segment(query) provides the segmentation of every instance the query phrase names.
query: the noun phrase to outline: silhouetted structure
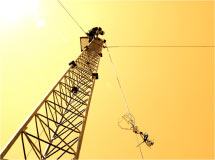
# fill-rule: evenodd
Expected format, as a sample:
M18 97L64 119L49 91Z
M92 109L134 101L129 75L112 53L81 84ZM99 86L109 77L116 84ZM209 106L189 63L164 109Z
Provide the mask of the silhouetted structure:
M44 160L49 158L54 159L59 159L69 155L70 159L78 159L81 147L86 123L91 100L95 81L98 77L98 65L101 57L100 54L102 50L104 41L96 37L94 34L100 34L96 32L91 35L91 43L87 45L80 55L76 60L69 63L70 66L60 79L28 118L0 154L0 159L12 159L9 153L12 149L15 142L19 141L22 146L18 147L12 155L18 153L23 153L24 159L35 159L35 158ZM19 159L21 157L15 157Z

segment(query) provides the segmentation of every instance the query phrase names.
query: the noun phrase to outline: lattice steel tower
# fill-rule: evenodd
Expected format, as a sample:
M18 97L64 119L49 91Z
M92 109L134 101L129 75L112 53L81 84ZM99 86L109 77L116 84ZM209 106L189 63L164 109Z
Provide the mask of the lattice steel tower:
M0 154L0 159L10 159L19 158L20 155L26 159L59 159L63 158L70 159L78 159L80 152L83 137L86 123L91 100L95 81L99 77L97 72L103 46L104 40L96 38L84 47L82 45L82 51L77 60L71 62L70 66L60 79L38 106L36 108L9 142ZM17 153L19 157L14 157Z

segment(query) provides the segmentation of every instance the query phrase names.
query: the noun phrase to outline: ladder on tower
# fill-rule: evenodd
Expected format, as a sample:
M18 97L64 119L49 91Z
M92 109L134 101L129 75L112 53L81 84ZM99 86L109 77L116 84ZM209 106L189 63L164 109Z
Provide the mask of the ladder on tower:
M48 158L55 159L67 158L68 159L78 159L80 154L81 147L85 128L94 86L95 84L95 80L99 78L97 72L103 46L104 40L95 37L88 45L82 47L82 51L80 55L76 60L71 62L70 66L59 80L41 102L23 124L17 132L5 147L0 154L0 159L12 159L11 155L22 154L23 159L39 159L43 160ZM18 140L20 145L14 152L12 152L14 145ZM16 159L22 157L15 157Z

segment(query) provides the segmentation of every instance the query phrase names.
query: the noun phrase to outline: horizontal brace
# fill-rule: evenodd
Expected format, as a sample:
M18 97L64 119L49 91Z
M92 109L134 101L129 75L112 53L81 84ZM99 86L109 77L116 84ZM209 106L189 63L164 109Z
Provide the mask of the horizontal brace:
M45 102L50 103L51 103L60 107L66 110L67 111L69 111L66 113L70 112L78 116L83 117L84 117L81 113L77 112L79 113L76 113L68 109L57 104L51 101L48 100ZM81 115L80 116L80 114L81 114Z
M89 69L90 67L90 71L91 70L95 71L97 68L97 66L90 66L85 63L84 64L81 60L77 60L77 64L79 64L83 66L84 66L84 67Z
M45 157L47 158L51 156L60 150L61 149L56 150L55 152L51 153L55 148L53 148ZM75 138L71 141L67 144L73 143L72 142L74 143L70 146L72 146L78 141L78 137ZM63 148L67 145L65 145L60 148ZM69 149L68 147L67 151ZM58 143L57 145L59 145ZM74 141L75 142L73 142L73 141ZM60 143L61 143L61 142L60 141ZM64 151L64 153L65 153L65 152ZM75 154L75 153L74 152L74 154Z
M78 92L86 96L89 96L89 93L84 92L79 90ZM60 82L60 84L64 85L71 88L71 89L73 88L69 85L63 82ZM80 88L79 87L79 89L80 89Z
M88 62L90 61L86 61L80 58L75 61L78 63L82 62L81 63L81 64L86 66L89 67L90 66L91 67L92 66L94 68L98 67L92 63L87 64L87 62Z
M59 132L58 133L59 136L61 136L65 133L69 131L70 130L66 130L66 131L62 133L62 131L66 128L63 129ZM84 122L82 121L81 121L76 124L75 125L77 128ZM56 136L54 137L52 138L55 139L58 137ZM71 133L73 132L72 130ZM68 123L68 125L69 125L69 124Z
M82 83L82 81L78 81L71 77L65 77L67 78L78 83L79 83L88 88L91 88L92 86L92 83L90 87L90 85L88 85L84 84L86 83ZM88 82L88 84L93 82L86 81ZM80 87L79 85L78 87ZM92 76L92 75L91 74L91 76Z
M49 118L41 114L37 114L38 119L40 115L41 117L42 115L42 117L47 119L53 122L54 122L59 125L68 129L72 130L77 133L80 133L80 131L77 131L73 129L72 128L76 128L76 129L78 128L74 127L74 124L73 127L71 128L64 125ZM42 119L43 123L46 123L43 121ZM41 120L41 119L40 118L40 120Z
M91 76L88 77L81 75L77 73L72 70L70 70L71 73L76 75L77 77L81 77L89 81L93 82L93 80L89 78Z
M62 96L61 98L61 94L67 97L72 99L77 102L78 102L83 105L86 105L86 102L83 101L81 102L78 100L72 97L60 92L61 91L55 90L54 89L54 93L58 95L59 97L60 95L60 98L64 100L64 101L68 103Z
M70 154L76 154L74 153L70 152L59 147L55 145L53 145L53 144L46 141L31 134L27 132L23 132L26 134L30 136L43 142L48 144L61 150Z

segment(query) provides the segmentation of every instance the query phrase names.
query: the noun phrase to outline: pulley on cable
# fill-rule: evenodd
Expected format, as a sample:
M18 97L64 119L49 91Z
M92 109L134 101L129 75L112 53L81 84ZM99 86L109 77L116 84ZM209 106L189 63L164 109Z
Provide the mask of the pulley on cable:
M146 143L147 146L150 147L155 143L152 140L148 139L148 135L147 133L143 133L143 132L139 130L137 125L135 125L135 120L134 116L129 113L128 113L124 115L123 115L119 121L118 122L119 127L122 129L127 130L131 130L136 134L138 135L139 134L143 141L137 145L138 148L141 144Z

